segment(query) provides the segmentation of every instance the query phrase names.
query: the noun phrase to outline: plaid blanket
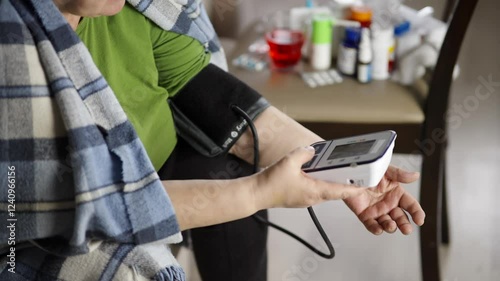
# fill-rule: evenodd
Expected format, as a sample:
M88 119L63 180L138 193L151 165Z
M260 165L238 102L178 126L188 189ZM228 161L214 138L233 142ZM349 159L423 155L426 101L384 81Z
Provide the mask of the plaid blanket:
M202 43L205 47L207 51L211 53L211 62L221 68L227 71L227 63L224 51L221 46L217 36L205 10L201 0L126 0L131 4L140 12L150 19L163 29L193 37Z
M0 185L0 255L0 280L185 280L184 273L169 250L167 243L177 243L182 240L172 205L143 147L110 88L92 61L91 56L61 15L51 0L0 0ZM213 52L213 62L225 68L225 59L209 21L199 1L163 0L129 0L131 4L165 29L189 35L204 43L208 51Z

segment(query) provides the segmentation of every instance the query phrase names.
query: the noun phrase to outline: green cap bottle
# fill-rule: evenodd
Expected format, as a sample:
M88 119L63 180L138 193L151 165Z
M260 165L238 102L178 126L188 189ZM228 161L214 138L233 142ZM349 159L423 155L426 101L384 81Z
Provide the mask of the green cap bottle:
M313 17L313 21L312 42L314 44L328 44L332 42L332 19L330 16L326 15L317 15Z
M331 64L332 56L331 52L332 36L332 20L331 16L327 15L317 15L313 17L312 29L313 27L312 34L311 55L310 60L312 68L318 70L325 70L330 68Z

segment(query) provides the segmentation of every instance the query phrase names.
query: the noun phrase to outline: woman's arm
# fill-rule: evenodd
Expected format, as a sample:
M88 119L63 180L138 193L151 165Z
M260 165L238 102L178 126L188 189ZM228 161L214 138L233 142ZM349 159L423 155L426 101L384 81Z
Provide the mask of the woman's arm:
M368 230L374 234L380 234L383 230L392 234L398 227L404 235L412 232L412 227L405 211L409 212L414 222L418 225L424 224L425 214L417 200L410 195L406 190L402 188L401 183L409 183L415 181L419 178L418 173L410 173L390 166L384 177L376 188L359 188L360 196L350 196L344 200L347 205L358 217ZM265 167L275 162L296 147L309 145L322 139L274 107L269 107L256 118L255 124L259 137L260 166ZM230 152L250 163L253 163L253 138L251 132L248 128L232 148Z
M170 197L175 210L179 224L182 230L226 222L246 217L262 209L278 207L294 208L311 206L329 200L345 199L362 193L362 189L353 186L329 183L311 178L301 171L301 166L312 158L314 151L313 147L306 148L302 147L294 150L272 166L252 176L231 180L198 180L164 181L164 186Z
M255 181L253 177L246 177L233 180L182 180L164 181L163 184L170 197L175 210L179 225L182 230L211 225L243 218L249 216L258 211L255 200L254 187Z
M294 149L300 146L308 146L323 139L304 127L281 111L271 105L259 115L254 122L256 128L259 136L260 162L260 167L267 167L281 158ZM230 150L231 153L248 162L253 164L253 138L251 130L247 129L245 132Z

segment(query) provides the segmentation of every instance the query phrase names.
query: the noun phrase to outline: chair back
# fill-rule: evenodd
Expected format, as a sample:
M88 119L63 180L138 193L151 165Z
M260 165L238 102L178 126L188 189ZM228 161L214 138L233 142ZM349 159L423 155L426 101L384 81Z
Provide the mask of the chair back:
M450 16L450 20L447 32L429 85L428 96L424 108L426 118L422 140L432 138L433 134L438 130L446 131L446 112L448 108L451 84L452 84L454 67L457 61L464 37L478 1L479 0L459 0L451 1L455 2L455 6Z

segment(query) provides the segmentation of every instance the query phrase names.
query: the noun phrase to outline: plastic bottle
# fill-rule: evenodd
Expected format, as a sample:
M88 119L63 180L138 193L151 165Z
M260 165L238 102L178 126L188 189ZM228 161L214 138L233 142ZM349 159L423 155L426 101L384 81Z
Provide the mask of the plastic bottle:
M312 23L311 50L311 55L310 59L311 65L313 69L320 70L324 70L330 68L331 64L332 55L331 51L332 35L332 20L331 16L327 15L314 15Z
M361 35L361 39L359 47L358 61L357 68L357 73L358 81L362 83L367 83L371 81L371 74L372 70L371 69L373 57L372 50L370 35L370 30L367 28L362 28Z
M390 71L391 57L394 58L394 32L392 27L387 29L382 29L373 27L372 30L372 42L373 50L372 73L372 78L375 80L384 80L388 79L390 75Z
M412 50L416 46L420 46L421 42L420 35L415 32L411 32L411 25L409 21L403 21L395 26L394 31L395 36L396 40L396 58L403 56Z
M331 51L332 37L332 18L328 15L316 15L313 19L312 43L311 46L311 57L310 59L312 67L317 70L324 70L329 69L331 65L332 55Z
M346 20L350 19L351 14L350 9L353 5L360 5L362 4L361 0L330 0L326 1L327 5L330 9L332 11L332 15L335 19L333 28L332 49L332 55L334 58L338 58L340 43L344 37L345 31L345 26L337 24L337 20Z
M396 42L395 37L394 35L390 37L389 46L389 61L388 65L389 75L392 74L393 71L395 66L396 54Z
M302 50L302 58L309 58L311 50L312 21L313 16L317 14L326 14L330 13L329 7L315 6L312 1L306 1L306 7L295 7L290 10L289 20L290 22L290 28L294 30L302 30L305 38Z
M337 62L337 67L340 72L345 75L353 76L356 72L357 58L357 53L359 44L361 29L359 28L345 28L345 34L344 41L340 44Z

